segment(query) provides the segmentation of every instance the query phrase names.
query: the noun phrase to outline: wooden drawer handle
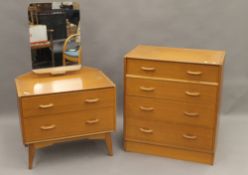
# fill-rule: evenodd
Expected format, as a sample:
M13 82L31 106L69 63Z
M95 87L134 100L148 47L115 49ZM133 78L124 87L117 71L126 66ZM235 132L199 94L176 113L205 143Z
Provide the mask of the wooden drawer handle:
M198 117L199 115L199 113L195 112L186 112L185 110L184 114L185 116L192 117Z
M152 107L148 107L140 106L140 110L145 111L154 111L154 108Z
M195 97L200 96L200 92L195 92L185 91L185 94L189 96Z
M86 99L85 102L88 103L96 103L100 101L100 99L99 98L96 98L92 99Z
M38 106L42 109L50 108L54 106L54 104L52 103L48 104L42 104Z
M198 76L202 75L202 72L200 71L194 71L188 70L187 73L189 75Z
M197 136L196 135L186 134L181 135L186 139L193 140L197 139Z
M142 66L141 69L141 70L146 71L153 72L157 69L156 68L152 67L146 67Z
M148 92L151 92L155 90L155 88L153 87L146 87L142 86L141 85L140 90Z
M51 130L56 128L56 125L54 124L46 126L41 126L40 129L43 130Z
M97 119L93 119L95 120L88 120L87 119L86 124L95 124L99 122L101 120Z
M140 128L140 131L144 133L150 134L153 133L153 130L151 129Z

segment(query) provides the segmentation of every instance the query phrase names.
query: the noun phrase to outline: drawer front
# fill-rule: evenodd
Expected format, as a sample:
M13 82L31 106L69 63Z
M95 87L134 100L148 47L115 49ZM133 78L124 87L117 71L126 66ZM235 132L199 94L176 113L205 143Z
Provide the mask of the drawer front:
M152 97L164 99L169 99L183 101L193 103L200 103L209 105L213 105L216 103L217 91L217 86L206 85L196 84L187 83L183 83L168 81L151 80L147 79L133 78L128 77L127 79L126 77L126 91L127 95L135 96L148 97Z
M214 107L195 104L183 103L172 101L157 99L148 98L131 96L126 96L125 112L126 118L136 118L140 120L145 120L171 122L188 124L193 125L199 125L214 128L215 124L216 118Z
M152 61L133 59L127 59L127 74L131 74L138 75L153 77L159 77L189 80L198 81L215 82L219 82L219 67L217 66L194 64L176 63L170 62Z
M87 109L93 109L101 107L114 106L115 98L114 100L115 97L114 92L115 94L114 88L110 88L108 89L96 90L79 92L69 93L50 95L31 97L23 98L22 101L23 116L26 117L44 115L54 114L64 112L77 111Z
M23 120L24 130L24 140L26 143L28 142L44 140L70 136L81 135L85 134L98 132L109 131L113 130L115 126L114 119L115 115L114 112L114 108L102 108L95 110L80 111L71 113L65 113L50 115L36 117L30 118L26 118Z
M126 140L132 140L150 143L153 144L164 144L173 146L178 147L182 147L197 150L206 150L210 151L213 150L213 130L208 128L192 126L188 125L179 125L170 123L162 122L154 122L143 120L132 119L128 118L126 121Z

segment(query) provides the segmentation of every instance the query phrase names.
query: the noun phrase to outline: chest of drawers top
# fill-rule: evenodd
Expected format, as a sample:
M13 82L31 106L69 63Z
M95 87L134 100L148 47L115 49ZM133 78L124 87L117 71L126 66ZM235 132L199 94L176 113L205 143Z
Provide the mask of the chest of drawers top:
M223 65L224 63L224 59L225 53L224 51L212 50L189 49L183 48L172 48L153 46L143 45L139 45L131 51L124 57L129 58L130 58L146 60L163 61L173 62L188 63L200 64L209 65Z
M19 98L23 97L27 97L40 95L44 95L71 92L99 89L115 87L114 83L100 71L98 69L87 67L83 67L80 71L70 72L64 75L53 76L51 75L37 75L31 72L27 73L16 78L16 82L17 94Z

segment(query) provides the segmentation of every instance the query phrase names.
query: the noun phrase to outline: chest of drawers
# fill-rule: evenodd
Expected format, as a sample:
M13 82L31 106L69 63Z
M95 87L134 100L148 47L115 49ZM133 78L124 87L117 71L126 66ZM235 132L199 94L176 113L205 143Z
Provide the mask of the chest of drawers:
M219 99L221 88L223 63L225 53L221 51L200 50L158 47L141 45L137 47L125 56L124 82L125 86L124 103L124 147L126 151L138 152L162 156L167 156L173 158L193 161L210 164L213 164L214 159L217 128L218 122Z
M82 139L100 139L105 140L109 154L112 155L112 147L111 134L115 129L116 99L116 94L115 85L100 71L94 68L84 67L80 71L68 73L65 75L58 76L44 75L36 75L31 72L20 76L16 79L16 83L18 98L18 102L20 117L20 122L22 130L23 141L26 146L28 146L29 158L29 168L31 169L34 156L36 149L48 146L57 143Z

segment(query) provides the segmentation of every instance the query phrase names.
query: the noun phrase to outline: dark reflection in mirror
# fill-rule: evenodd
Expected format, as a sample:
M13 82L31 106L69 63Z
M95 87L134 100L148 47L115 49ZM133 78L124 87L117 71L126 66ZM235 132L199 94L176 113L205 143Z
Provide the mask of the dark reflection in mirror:
M50 3L31 3L28 8L29 27L30 39L30 43L32 59L32 65L33 69L52 67L71 65L77 64L81 64L81 55L82 53L80 43L80 11L79 4L74 2L52 2Z

